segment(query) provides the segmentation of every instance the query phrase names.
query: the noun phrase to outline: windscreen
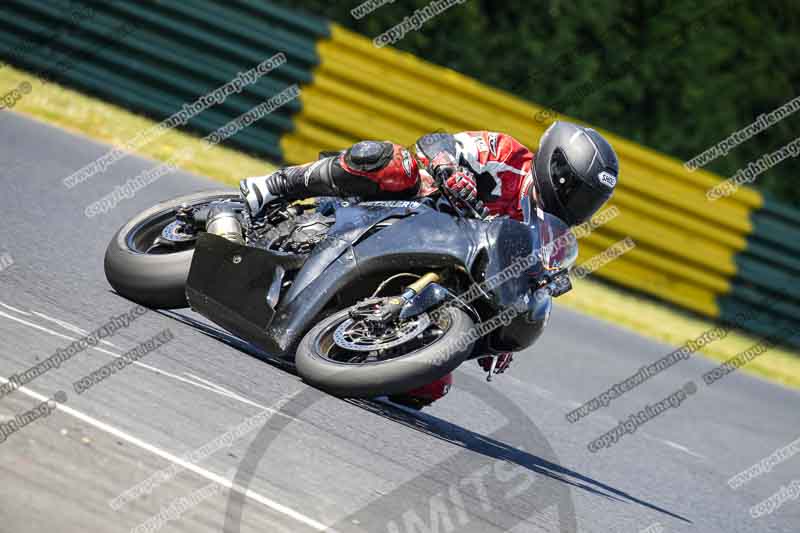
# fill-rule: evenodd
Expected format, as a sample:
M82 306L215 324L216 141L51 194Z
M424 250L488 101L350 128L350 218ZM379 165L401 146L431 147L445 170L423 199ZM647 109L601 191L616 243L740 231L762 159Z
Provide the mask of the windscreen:
M575 264L578 256L578 247L576 238L567 225L560 219L548 213L539 211L534 222L539 238L542 267L545 271L559 271L568 269Z

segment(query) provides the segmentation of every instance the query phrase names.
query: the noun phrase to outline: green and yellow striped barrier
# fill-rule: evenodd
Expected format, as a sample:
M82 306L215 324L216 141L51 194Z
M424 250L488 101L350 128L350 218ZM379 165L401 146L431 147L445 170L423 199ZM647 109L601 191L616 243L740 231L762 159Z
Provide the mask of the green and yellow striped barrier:
M82 31L66 32L59 39L60 52L79 58L70 68L55 69L48 53L13 54L31 40L52 38L54 28L67 22L59 2L10 0L0 7L0 57L27 69L48 72L55 80L160 119L279 51L285 53L289 62L240 93L191 119L186 128L204 135L295 82L302 85L301 97L231 139L230 145L280 162L300 163L315 159L320 151L339 149L363 139L387 139L409 145L423 134L435 130L456 131L485 129L509 133L534 150L546 125L533 119L544 108L460 74L389 47L377 49L369 39L326 21L312 18L257 0L234 0L225 3L197 0L190 6L181 1L88 3L94 16L80 24ZM800 323L800 284L794 281L800 272L800 212L764 198L754 189L742 188L735 195L710 203L704 194L722 179L706 171L687 172L680 162L604 131L620 155L621 179L612 202L621 214L582 240L580 260L586 260L628 235L635 239L636 248L597 271L598 276L708 317L733 322L740 312L761 311L741 326L758 334L771 335L786 322ZM118 37L108 30L123 22L135 25L132 35Z

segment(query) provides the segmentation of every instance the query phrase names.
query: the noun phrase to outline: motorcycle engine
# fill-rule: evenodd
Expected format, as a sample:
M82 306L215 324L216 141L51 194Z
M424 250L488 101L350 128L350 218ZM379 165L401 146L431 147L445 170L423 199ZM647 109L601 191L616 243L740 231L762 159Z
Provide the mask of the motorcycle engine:
M335 221L334 216L324 216L315 211L292 217L274 226L267 226L251 235L249 244L271 250L297 254L309 254L316 245L325 238L328 231Z
M326 217L318 213L314 213L297 219L294 227L284 245L285 251L296 253L310 253L315 246L326 237L329 228L333 225L335 221L334 217Z

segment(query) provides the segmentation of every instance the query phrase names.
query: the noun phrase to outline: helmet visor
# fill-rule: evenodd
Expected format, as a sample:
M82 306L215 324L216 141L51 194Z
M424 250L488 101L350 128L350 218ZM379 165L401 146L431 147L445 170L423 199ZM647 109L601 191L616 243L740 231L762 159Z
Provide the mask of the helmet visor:
M590 218L605 202L609 196L608 192L600 191L582 181L579 186L574 189L564 205L565 209L572 216L576 223L582 222Z
M603 205L610 195L608 191L599 190L578 177L576 173L560 150L556 150L552 156L550 168L553 184L559 201L571 219L568 223L573 224L579 223L589 218Z

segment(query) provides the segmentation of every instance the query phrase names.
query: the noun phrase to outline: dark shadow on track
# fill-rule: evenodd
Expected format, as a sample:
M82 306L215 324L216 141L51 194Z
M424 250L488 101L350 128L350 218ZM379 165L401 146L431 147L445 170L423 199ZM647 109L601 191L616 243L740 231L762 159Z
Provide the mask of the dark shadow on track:
M403 425L409 428L478 454L518 465L540 475L609 499L627 503L634 503L688 523L694 523L689 519L557 464L484 435L479 434L442 419L397 405L383 399L369 400L343 399L350 404ZM289 361L268 354L254 345L236 337L218 327L174 311L159 310L157 313L185 324L206 335L297 376L294 364Z
M688 523L694 523L687 518L636 497L574 471L486 436L474 432L436 417L384 401L345 400L347 402L421 432L449 443L492 458L516 464L536 473L604 497L622 502L635 503Z

